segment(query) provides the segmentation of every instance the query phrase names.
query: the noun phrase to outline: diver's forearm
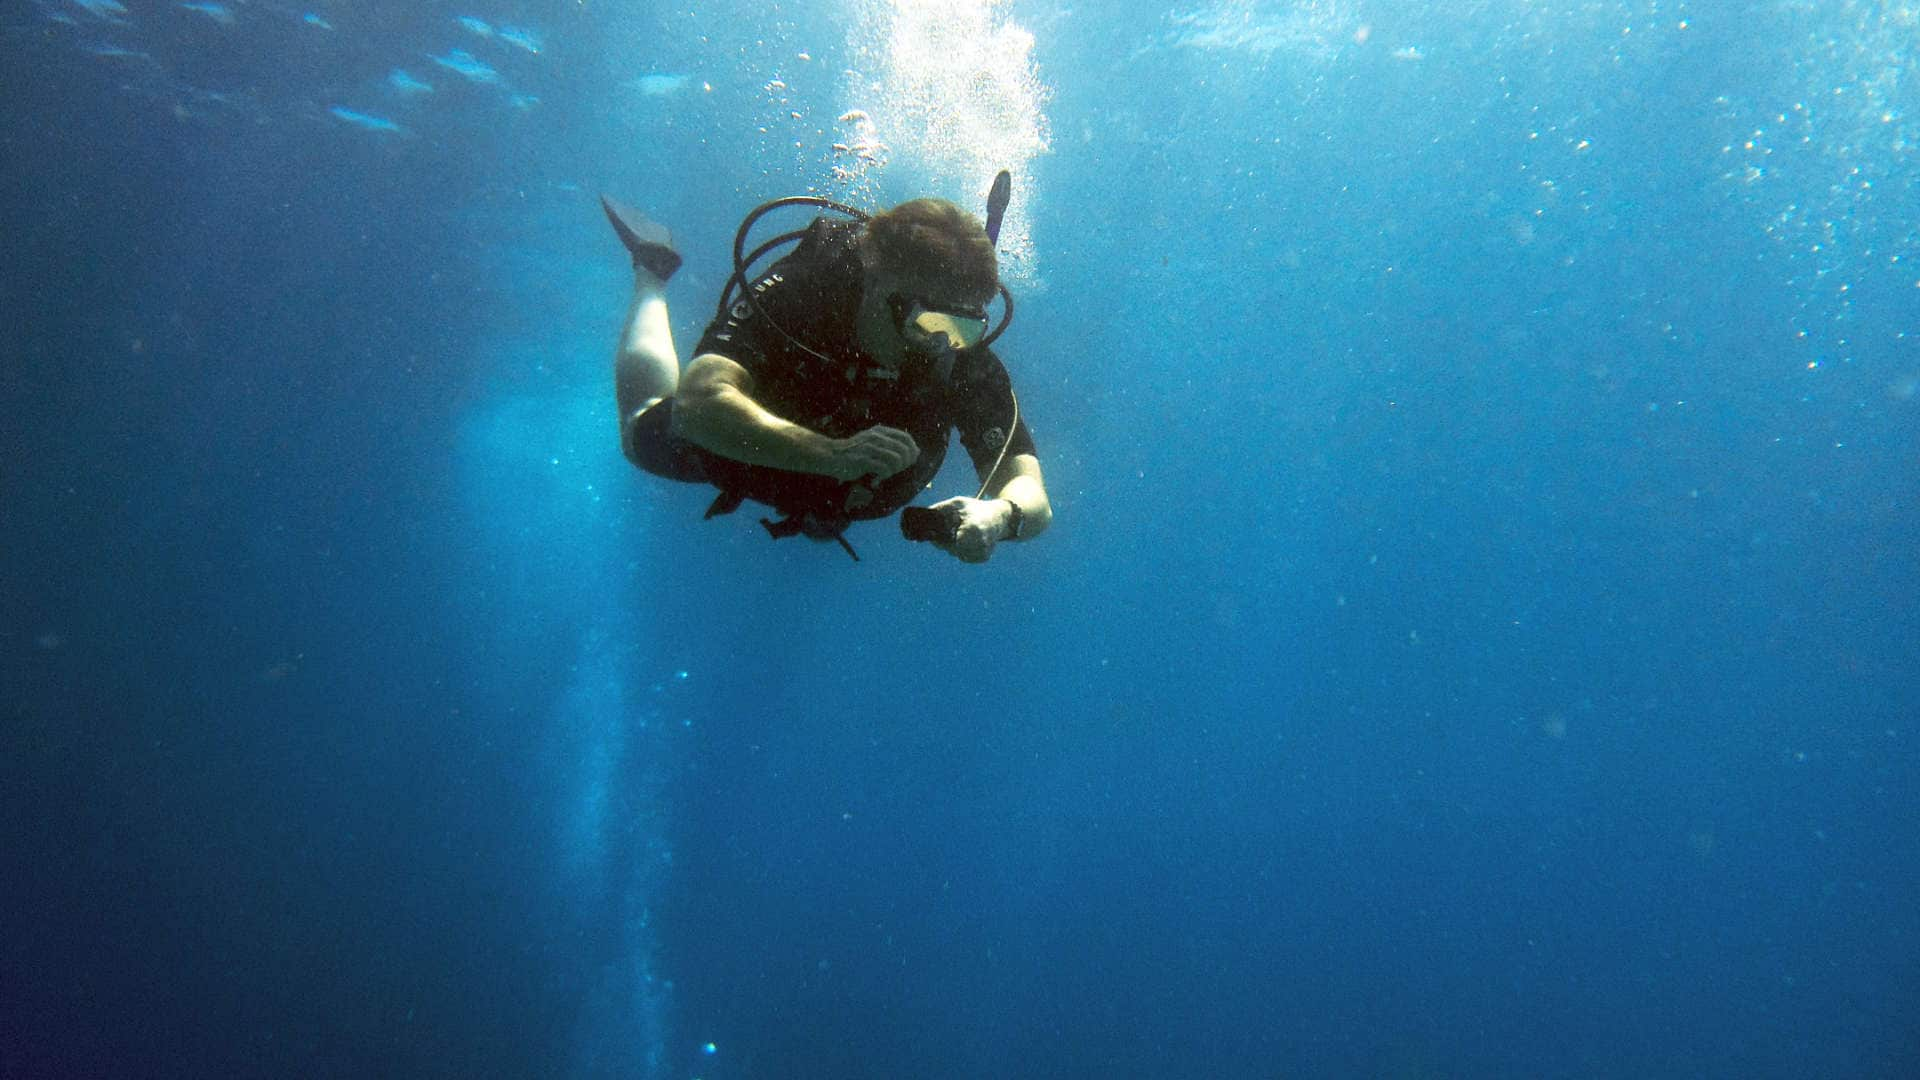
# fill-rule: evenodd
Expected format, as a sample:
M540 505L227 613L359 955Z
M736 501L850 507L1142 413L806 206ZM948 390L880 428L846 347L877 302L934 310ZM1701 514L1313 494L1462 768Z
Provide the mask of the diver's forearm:
M710 452L743 463L799 472L818 472L832 449L826 437L775 415L735 387L722 386L704 394L684 394L676 400L673 421L676 435Z
M991 498L1008 500L1019 507L1019 540L1027 540L1036 537L1045 531L1050 524L1052 515L1050 503L1038 471L1037 462L1033 462L1031 469L1022 469L991 494Z

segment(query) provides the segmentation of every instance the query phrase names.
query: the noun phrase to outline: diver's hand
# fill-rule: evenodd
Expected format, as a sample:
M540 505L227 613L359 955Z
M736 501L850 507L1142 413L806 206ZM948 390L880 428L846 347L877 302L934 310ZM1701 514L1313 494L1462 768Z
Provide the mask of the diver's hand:
M997 542L1010 534L1012 526L1012 511L1005 499L983 500L965 497L956 497L935 504L931 509L939 511L957 507L959 513L959 522L952 542L937 545L962 561L970 563L984 563L990 558Z
M870 476L883 479L899 473L916 462L921 452L911 436L902 430L883 426L874 426L845 439L828 439L825 459L815 471L842 481L851 481Z

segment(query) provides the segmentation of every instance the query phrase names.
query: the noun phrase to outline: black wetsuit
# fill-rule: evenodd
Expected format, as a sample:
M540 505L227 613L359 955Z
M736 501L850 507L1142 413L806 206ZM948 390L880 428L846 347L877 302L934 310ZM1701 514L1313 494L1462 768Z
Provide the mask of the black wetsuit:
M950 428L956 428L978 471L991 468L1005 444L1007 458L1036 451L1023 419L1008 446L1006 425L1014 416L1009 375L991 348L959 352L945 383L929 363L908 363L895 373L874 362L859 346L855 326L863 291L862 268L854 245L858 225L818 217L795 250L775 263L753 286L759 311L740 298L711 322L693 354L717 353L740 364L754 379L752 398L775 415L832 438L845 438L876 425L906 430L921 451L918 460L902 472L874 483L844 482L825 476L746 464L712 453L670 434L671 398L641 416L632 434L635 461L647 471L676 480L714 484L723 494L715 509L725 511L744 498L767 504L791 518L810 518L816 527L887 516L911 502L933 480L945 457ZM820 357L795 345L789 334Z

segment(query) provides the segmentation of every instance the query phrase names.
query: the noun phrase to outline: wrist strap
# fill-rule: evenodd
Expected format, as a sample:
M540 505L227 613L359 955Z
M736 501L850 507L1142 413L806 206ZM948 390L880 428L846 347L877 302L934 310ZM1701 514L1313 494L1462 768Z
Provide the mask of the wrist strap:
M1011 507L1009 531L1006 538L1016 540L1020 539L1023 517L1023 511L1018 503L1010 499L1001 499Z

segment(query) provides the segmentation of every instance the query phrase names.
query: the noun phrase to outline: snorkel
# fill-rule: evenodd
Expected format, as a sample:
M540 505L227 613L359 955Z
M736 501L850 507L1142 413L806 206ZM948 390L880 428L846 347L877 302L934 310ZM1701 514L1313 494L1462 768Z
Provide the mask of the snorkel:
M997 247L997 241L1004 215L1011 198L1011 178L1010 171L1002 169L996 176L991 186L987 203L987 213L984 228L990 242Z

